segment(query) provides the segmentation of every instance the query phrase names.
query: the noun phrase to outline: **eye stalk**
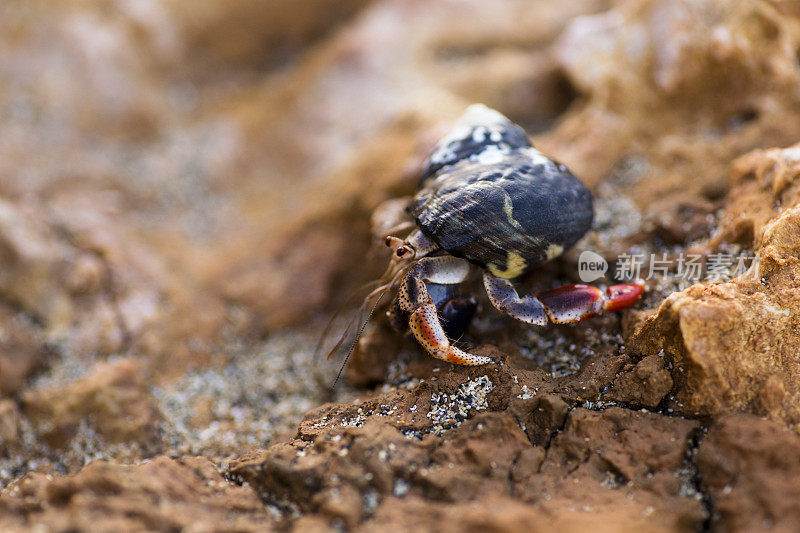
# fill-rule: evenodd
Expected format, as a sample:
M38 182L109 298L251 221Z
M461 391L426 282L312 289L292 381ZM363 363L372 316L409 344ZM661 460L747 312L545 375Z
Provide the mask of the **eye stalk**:
M416 254L414 247L411 244L396 237L388 236L385 241L386 246L392 249L397 258L413 259Z

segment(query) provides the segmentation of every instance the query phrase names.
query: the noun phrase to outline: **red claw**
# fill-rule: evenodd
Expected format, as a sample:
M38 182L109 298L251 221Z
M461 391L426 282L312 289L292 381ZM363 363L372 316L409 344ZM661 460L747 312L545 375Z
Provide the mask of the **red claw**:
M606 291L607 295L605 305L605 311L617 311L628 307L634 304L640 299L643 294L644 290L643 284L633 283L615 285L608 287Z
M571 284L543 291L536 293L536 297L543 304L551 322L560 324L580 322L596 315L603 308L598 308L598 302L604 299L601 291L595 287L581 284Z
M609 286L604 297L601 290L592 286L580 284L568 285L536 293L538 299L544 307L551 322L560 324L580 322L605 311L617 311L629 307L638 301L643 293L643 284L632 283Z

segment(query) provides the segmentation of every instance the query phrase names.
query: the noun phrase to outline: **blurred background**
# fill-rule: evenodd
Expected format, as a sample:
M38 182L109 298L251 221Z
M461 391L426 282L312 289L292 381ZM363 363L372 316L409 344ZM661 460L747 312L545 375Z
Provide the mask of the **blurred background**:
M729 162L752 149L789 145L800 139L799 6L791 1L545 0L238 0L84 0L73 2L14 0L0 3L0 451L0 481L4 485L29 471L70 472L98 456L130 461L164 453L203 453L218 461L293 433L301 416L320 401L309 374L314 341L326 318L353 290L380 272L386 258L371 253L370 212L383 200L413 193L421 161L467 104L483 101L525 127L541 150L566 164L597 194L601 232L591 245L609 256L635 248L653 251L684 246L711 233L717 211L729 193ZM754 226L731 223L719 230L727 241L753 247Z

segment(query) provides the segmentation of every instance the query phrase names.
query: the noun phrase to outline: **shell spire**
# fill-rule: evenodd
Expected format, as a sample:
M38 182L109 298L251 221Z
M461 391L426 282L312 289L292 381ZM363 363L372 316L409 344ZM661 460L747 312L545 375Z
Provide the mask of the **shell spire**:
M441 140L427 160L422 173L422 182L464 160L475 161L482 157L507 154L516 149L532 147L524 130L500 113L482 104L473 104L466 109L447 136Z

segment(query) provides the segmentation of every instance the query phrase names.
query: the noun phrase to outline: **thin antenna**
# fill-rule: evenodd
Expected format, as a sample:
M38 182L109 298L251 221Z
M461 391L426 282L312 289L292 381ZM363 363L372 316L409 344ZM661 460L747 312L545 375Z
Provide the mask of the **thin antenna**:
M341 346L347 339L350 336L351 328L364 320L364 313L373 298L384 293L390 288L390 284L383 284L376 288L365 297L357 313L349 322L343 333L336 344L328 354L326 359L329 360L336 354ZM321 337L315 353L321 353L319 352L325 337ZM330 329L330 325L334 322L332 318L323 335L326 335ZM368 321L372 313L370 313L365 320ZM361 328L363 329L363 324Z
M334 382L331 387L332 391L338 382L343 371L360 338L372 315L378 306L381 300L386 293L384 290L378 297L375 303L363 323L357 335L352 343L342 364Z
M324 343L333 327L336 320L355 298L358 293L354 293L348 297L345 303L340 306L334 313L328 321L317 343L314 353L315 359L318 359L321 355ZM363 292L364 289L374 286L380 285L380 281L377 280L366 284L359 289L359 292ZM341 343L341 339L328 355L328 360L331 357ZM352 324L354 319L351 319L345 330L345 335Z

